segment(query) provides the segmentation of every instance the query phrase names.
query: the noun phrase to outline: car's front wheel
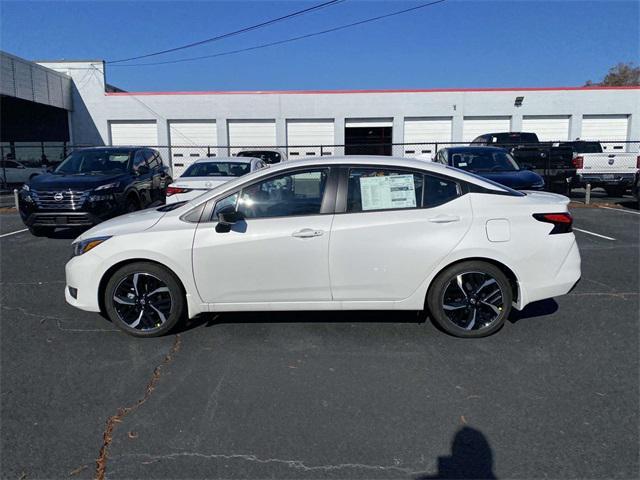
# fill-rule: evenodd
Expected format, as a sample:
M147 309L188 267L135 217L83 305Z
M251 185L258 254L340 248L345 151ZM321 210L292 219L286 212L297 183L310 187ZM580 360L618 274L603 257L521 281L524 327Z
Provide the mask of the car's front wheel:
M446 269L435 278L429 290L427 298L427 306L434 321L447 332L457 337L483 337L491 334L501 328L510 312L513 295L509 281L503 272L493 264L481 261L469 261L456 264Z
M132 335L140 337L154 337L163 335L170 331L183 316L185 312L185 300L183 291L179 281L172 272L161 266L150 262L137 262L124 266L116 271L108 281L104 294L104 304L107 315L117 327Z

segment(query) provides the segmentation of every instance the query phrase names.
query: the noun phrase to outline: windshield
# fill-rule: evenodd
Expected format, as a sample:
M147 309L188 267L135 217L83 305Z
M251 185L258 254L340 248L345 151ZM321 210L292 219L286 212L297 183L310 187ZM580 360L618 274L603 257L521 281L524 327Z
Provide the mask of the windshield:
M191 165L180 177L238 177L250 172L250 164L245 162L199 162Z
M278 151L258 150L252 151L242 151L237 154L237 156L242 157L250 157L259 158L268 164L280 163L282 159L281 155Z
M68 174L90 174L113 173L125 173L129 170L130 151L122 150L116 150L102 149L100 150L77 150L71 153L56 169L53 173Z
M518 171L519 167L512 157L508 153L501 151L463 151L461 152L450 152L450 164L455 167L463 170L476 172Z

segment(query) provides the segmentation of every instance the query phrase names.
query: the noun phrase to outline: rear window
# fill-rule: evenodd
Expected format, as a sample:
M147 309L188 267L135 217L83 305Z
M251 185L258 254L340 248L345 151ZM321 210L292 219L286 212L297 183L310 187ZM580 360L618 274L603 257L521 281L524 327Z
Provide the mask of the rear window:
M242 157L248 157L259 158L268 164L272 164L281 162L282 158L280 153L276 151L270 151L257 150L253 151L243 151L238 153L237 156Z
M561 147L567 147L572 148L573 152L578 153L602 153L602 148L599 142L568 142L566 143L559 143L558 146Z
M250 164L243 162L200 162L192 164L180 177L238 177L246 174L250 172Z
M499 133L491 136L491 143L502 144L519 144L538 143L538 139L536 134L532 133Z

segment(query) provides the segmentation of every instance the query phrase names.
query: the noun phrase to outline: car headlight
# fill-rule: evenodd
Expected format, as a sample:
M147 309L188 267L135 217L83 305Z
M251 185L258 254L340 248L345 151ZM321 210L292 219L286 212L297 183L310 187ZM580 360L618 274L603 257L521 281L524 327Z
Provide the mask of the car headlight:
M113 182L111 183L99 186L94 189L94 191L101 191L111 189L118 188L120 184L119 182Z
M110 238L112 236L103 236L101 237L96 237L83 240L76 242L72 243L73 251L73 257L78 256L88 252Z

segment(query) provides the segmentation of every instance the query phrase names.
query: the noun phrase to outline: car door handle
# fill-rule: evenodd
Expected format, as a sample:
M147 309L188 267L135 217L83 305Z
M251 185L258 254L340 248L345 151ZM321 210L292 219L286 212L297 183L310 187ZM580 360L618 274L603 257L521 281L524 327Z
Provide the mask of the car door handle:
M459 216L449 215L440 215L429 219L429 222L442 224L445 223L451 223L460 221L460 217Z
M300 238L310 238L314 237L321 236L324 234L324 230L318 230L309 228L305 228L300 230L293 233L292 234L293 237Z

